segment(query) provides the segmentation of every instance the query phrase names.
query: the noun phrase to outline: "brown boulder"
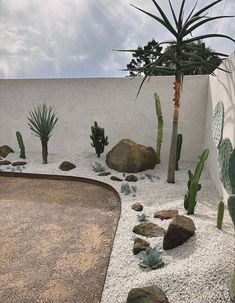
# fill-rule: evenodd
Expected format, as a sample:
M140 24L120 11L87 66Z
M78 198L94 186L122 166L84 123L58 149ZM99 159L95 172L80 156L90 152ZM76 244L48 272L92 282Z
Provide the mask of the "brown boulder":
M162 220L170 219L176 216L177 214L178 216L178 210L160 210L162 211L158 211L154 213L154 218L158 218Z
M73 163L66 161L65 161L61 163L59 167L62 171L68 171L72 169L76 168L76 164L75 166Z
M132 204L132 209L136 211L142 211L143 209L143 205L137 202L137 203Z
M129 139L123 139L118 142L106 156L106 162L108 167L117 171L121 172L134 173L146 170L147 169L154 169L156 162L156 155L155 150L151 147L147 147L143 145L137 144L133 141Z
M150 286L148 287L138 288L134 288L129 292L127 300L127 303L169 303L169 302L165 294L159 287L155 286Z
M17 162L13 162L12 165L13 166L22 166L27 164L27 162L25 161L15 161Z
M8 154L10 153L14 153L14 152L9 146L5 145L3 146L1 146L0 149L0 156L4 158L7 157Z
M149 248L150 244L148 242L140 238L136 237L134 240L133 250L133 254L136 255L140 253L141 251L145 251L148 246Z
M164 236L163 241L163 249L165 250L172 249L186 242L189 238L195 234L195 229L196 229L193 221L189 218L184 216L176 215L172 220L169 225L168 229Z
M12 163L11 162L7 160L1 160L0 162L0 166L4 165L8 165Z

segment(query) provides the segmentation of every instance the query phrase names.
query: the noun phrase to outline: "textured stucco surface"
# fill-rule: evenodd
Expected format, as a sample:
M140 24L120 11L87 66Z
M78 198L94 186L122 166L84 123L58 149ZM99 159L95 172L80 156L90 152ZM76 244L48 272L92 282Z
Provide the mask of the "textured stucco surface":
M109 144L106 148L107 153L120 139L129 138L141 144L152 145L155 149L157 123L153 93L157 92L160 96L164 120L164 135L162 149L162 160L168 160L172 126L173 104L173 87L174 77L152 77L150 81L145 84L138 98L135 100L138 89L142 79L118 78L63 79L15 80L0 80L0 145L6 144L18 150L15 134L16 129L22 132L27 150L32 152L40 151L41 147L39 139L32 135L27 124L27 113L29 109L38 104L45 102L51 105L55 105L59 119L53 135L49 142L49 152L63 155L95 152L90 145L90 128L95 120L104 127L109 138ZM208 88L208 76L185 76L182 97L179 128L179 132L183 133L184 139L182 151L182 159L191 161L196 159L203 149L205 117Z

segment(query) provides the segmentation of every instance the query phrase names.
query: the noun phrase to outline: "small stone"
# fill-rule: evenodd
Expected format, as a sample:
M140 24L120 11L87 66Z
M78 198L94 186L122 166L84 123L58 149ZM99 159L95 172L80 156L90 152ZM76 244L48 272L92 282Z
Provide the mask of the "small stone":
M1 146L0 149L0 156L4 158L7 157L8 154L10 153L14 153L14 152L9 146L5 145L3 146Z
M154 286L150 286L141 288L134 288L129 292L127 300L127 303L169 303L168 299L163 291L158 287L153 285Z
M165 231L162 227L158 226L158 225L151 222L146 222L135 226L132 231L137 234L148 237L159 237L163 235L164 235Z
M123 181L123 180L115 176L111 176L110 179L114 181Z
M168 229L164 236L163 241L163 249L165 250L172 249L184 243L191 237L195 234L195 226L193 220L189 218L184 216L176 215L172 220L169 225Z
M15 161L17 162L13 162L12 165L13 166L22 166L27 164L27 162L23 161Z
M106 171L99 173L98 176L107 176L111 174L111 172L104 172Z
M65 161L61 163L59 167L62 171L68 171L72 169L76 168L76 164L75 166L73 163L66 161Z
M158 211L154 213L154 218L158 218L162 220L170 219L176 216L177 214L178 216L178 210L160 210L162 211Z
M133 254L136 255L140 253L141 251L145 251L148 246L149 248L150 244L148 242L140 238L136 237L134 240L133 250Z
M129 182L134 182L138 181L138 177L134 175L129 175L124 179Z
M139 203L136 203L132 204L132 209L136 211L142 211L143 209L143 205Z
M7 160L4 160L0 161L0 166L4 165L8 165L12 163L11 162Z

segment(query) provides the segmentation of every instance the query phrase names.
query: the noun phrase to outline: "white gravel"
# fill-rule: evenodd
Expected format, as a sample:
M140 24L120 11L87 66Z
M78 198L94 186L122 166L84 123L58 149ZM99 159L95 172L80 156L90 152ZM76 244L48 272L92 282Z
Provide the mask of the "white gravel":
M208 175L205 172L201 179L202 188L197 197L197 204L195 215L191 216L196 226L196 235L188 240L184 245L169 251L162 251L162 237L149 239L152 245L158 245L163 254L163 259L166 265L162 269L152 270L146 270L139 267L138 262L138 256L132 255L133 240L135 236L132 232L132 228L137 224L136 212L131 209L132 203L139 202L143 204L145 213L150 216L151 221L167 229L170 220L162 221L153 218L153 214L157 210L178 208L179 214L186 215L183 205L183 200L188 181L187 170L195 168L195 163L180 162L180 170L176 174L176 184L170 184L166 183L166 167L159 165L153 170L147 172L160 178L154 178L152 183L149 179L140 180L132 184L137 186L137 193L136 197L120 195L122 200L122 212L112 252L102 299L102 303L125 303L130 288L147 286L156 283L166 294L170 303L230 303L227 285L234 263L234 249L233 226L226 207L222 232L216 228L217 205L220 198ZM110 176L100 177L91 169L91 161L97 161L95 154L90 154L81 156L73 155L63 158L53 155L49 155L49 164L45 165L41 164L41 154L30 154L25 172L68 175L92 178L111 184L120 193L121 182L110 180ZM58 168L60 163L66 159L78 166L70 172L63 172ZM122 174L112 170L112 174L122 178ZM15 155L11 154L6 158L10 160L16 159ZM98 162L105 163L104 156ZM145 173L137 173L138 178Z

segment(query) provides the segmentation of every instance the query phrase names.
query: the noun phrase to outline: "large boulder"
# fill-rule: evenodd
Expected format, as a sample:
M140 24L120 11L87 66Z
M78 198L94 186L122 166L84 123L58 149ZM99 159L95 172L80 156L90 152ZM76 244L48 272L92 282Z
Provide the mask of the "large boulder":
M4 146L0 146L0 156L4 158L7 157L9 153L14 153L14 152L9 146L5 145Z
M137 144L133 141L129 139L121 139L109 152L106 157L106 162L108 167L115 170L120 172L135 173L149 169L154 169L156 162L156 155L155 150L151 147L147 147L143 145Z
M127 303L169 303L169 302L165 294L159 287L155 286L147 286L149 287L138 288L134 288L129 292L127 300Z
M193 221L189 218L184 216L176 215L172 220L169 225L168 229L164 236L163 241L163 249L166 250L172 249L178 246L183 244L185 242L192 236L195 234L195 229L196 229Z

